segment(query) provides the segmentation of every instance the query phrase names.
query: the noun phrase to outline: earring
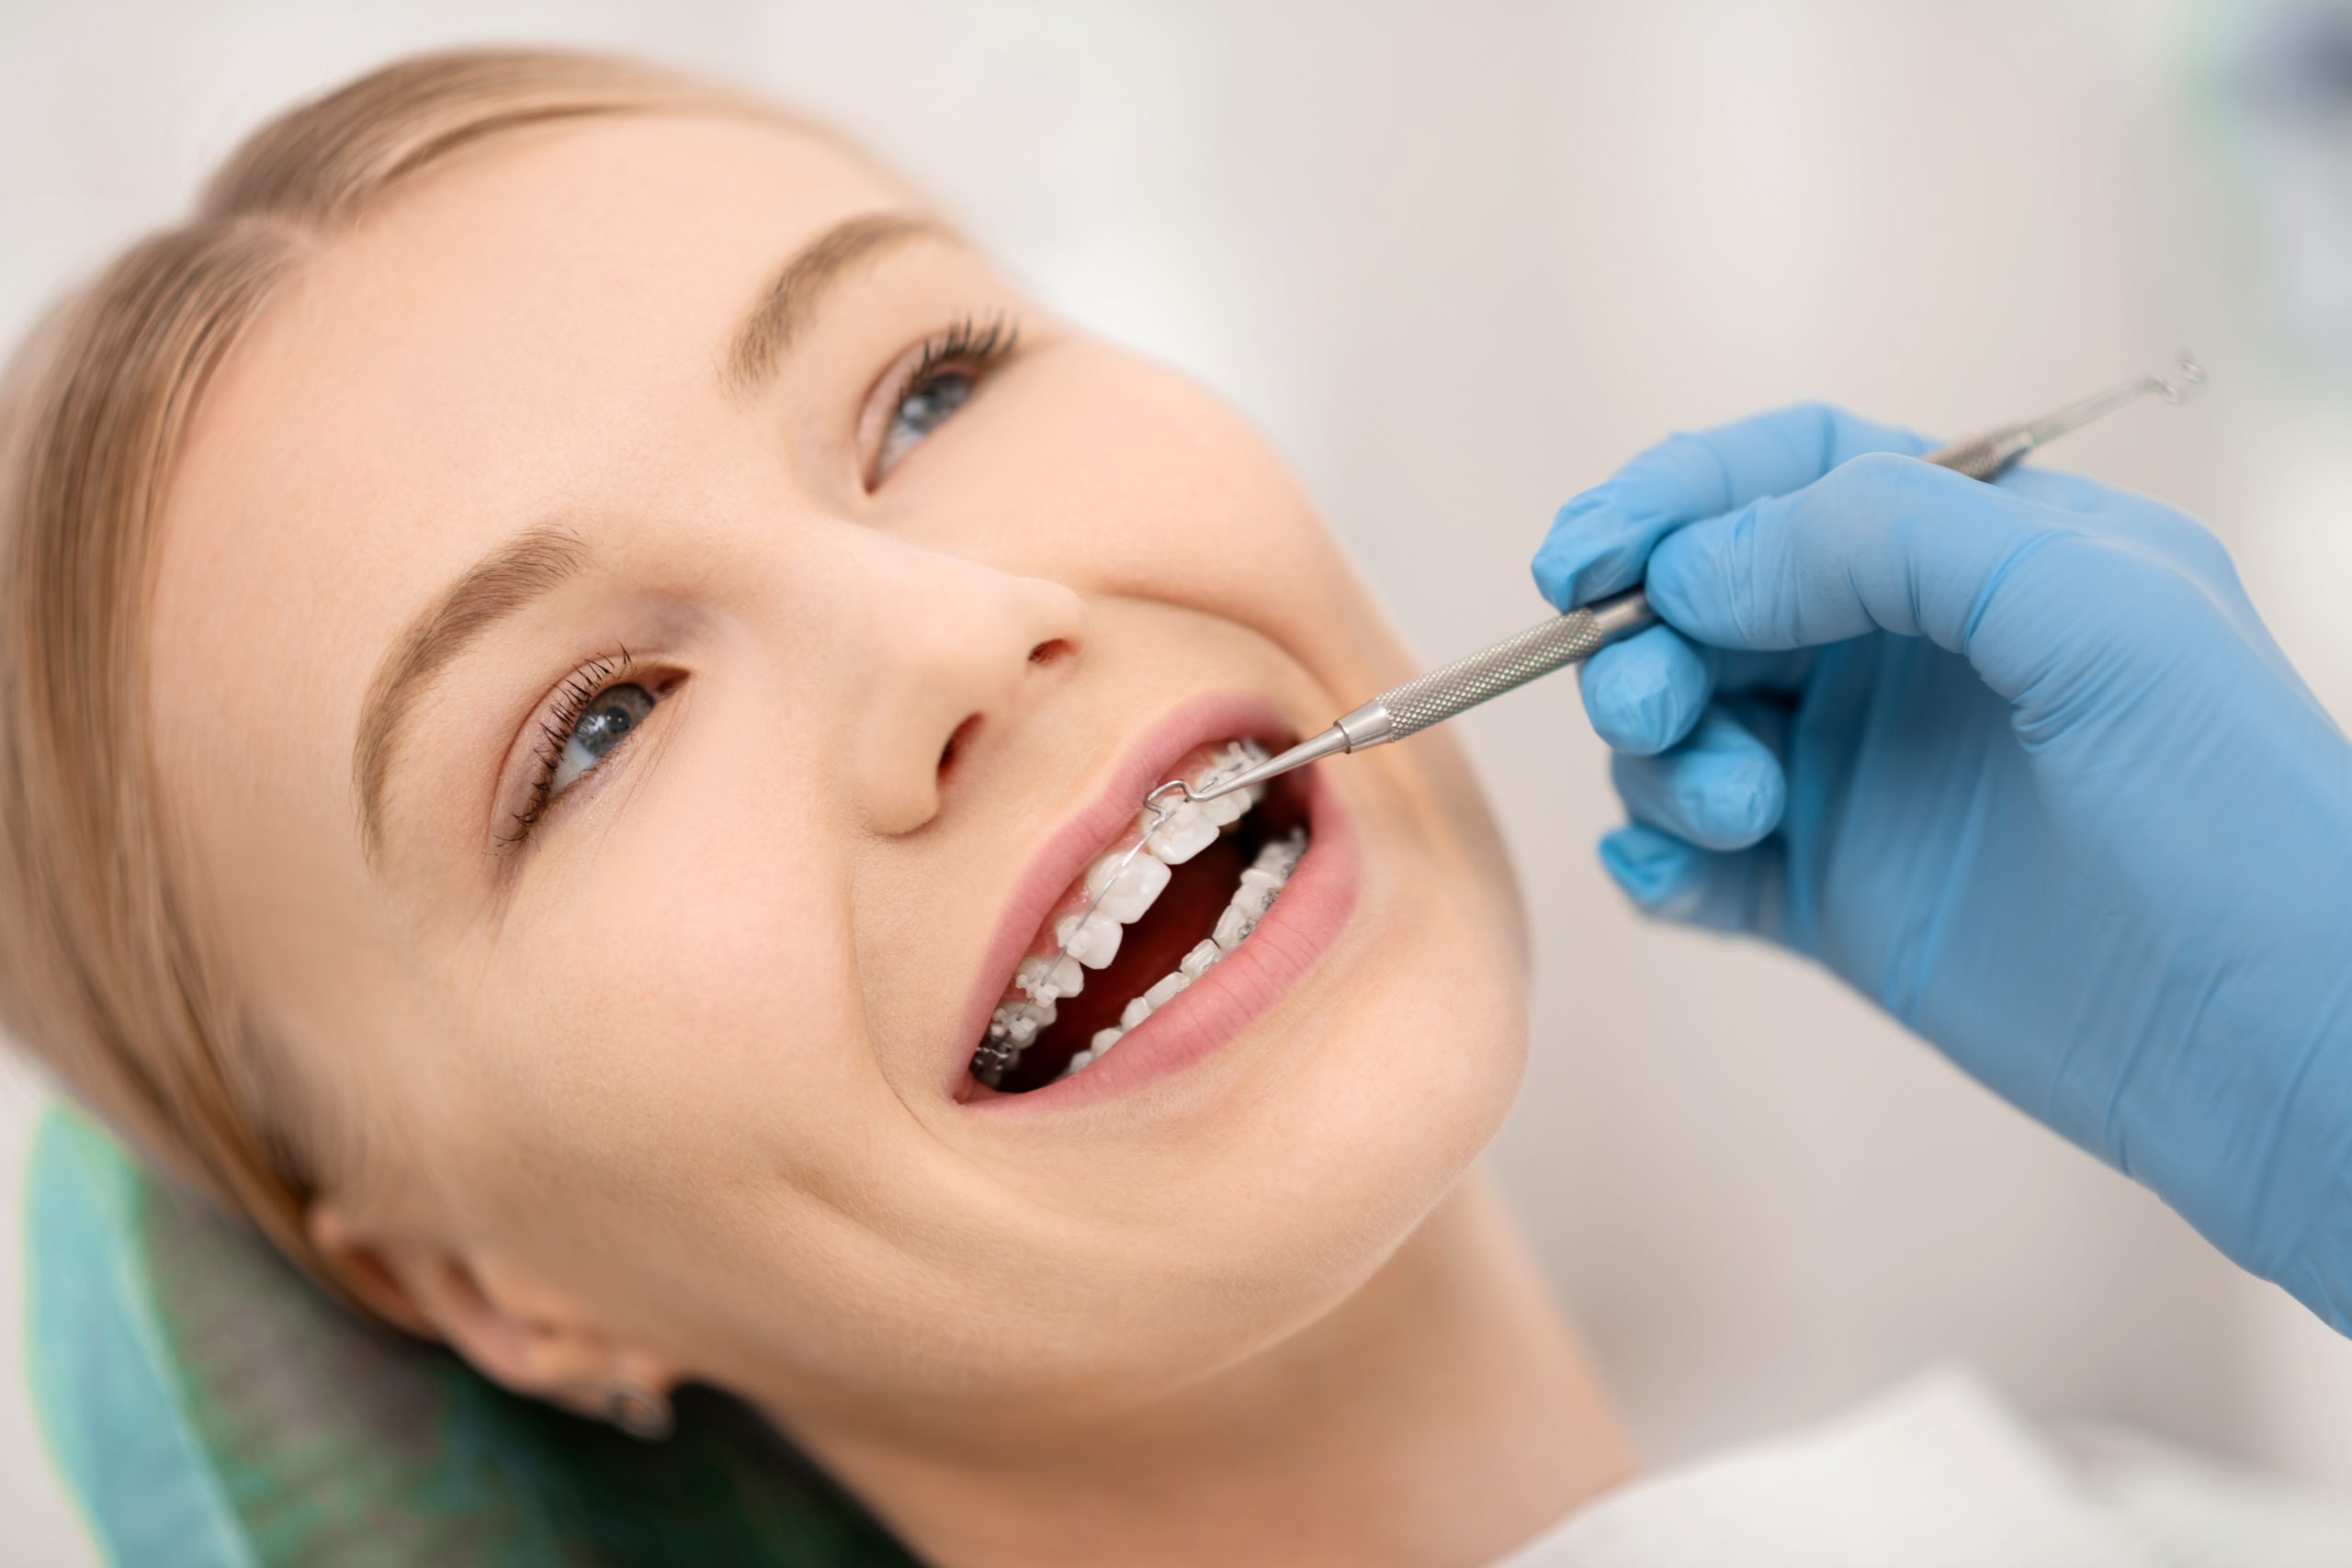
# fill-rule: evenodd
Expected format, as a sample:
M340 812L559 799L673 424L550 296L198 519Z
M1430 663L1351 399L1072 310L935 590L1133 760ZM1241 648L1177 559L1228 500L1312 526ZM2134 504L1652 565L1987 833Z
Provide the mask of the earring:
M673 1413L668 1395L644 1384L627 1380L618 1380L608 1385L604 1396L604 1413L608 1423L635 1438L650 1442L666 1439L673 1429Z

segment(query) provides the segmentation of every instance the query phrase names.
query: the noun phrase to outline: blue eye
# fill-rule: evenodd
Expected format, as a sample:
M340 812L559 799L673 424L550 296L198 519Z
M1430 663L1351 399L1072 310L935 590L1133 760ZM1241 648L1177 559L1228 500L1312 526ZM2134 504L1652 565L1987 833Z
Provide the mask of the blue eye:
M911 386L900 396L882 437L876 465L876 475L887 474L907 452L952 417L978 389L977 375L960 368L949 367L933 372L928 378Z
M865 435L875 446L865 480L869 488L881 480L912 449L956 414L968 402L982 383L1013 351L1020 336L1016 324L1001 314L982 323L966 317L909 352L883 390L889 412L877 434Z
M511 812L514 829L497 835L499 843L512 850L525 843L560 795L615 754L684 679L682 674L650 671L622 647L566 676L551 696L551 705L536 722L532 775L520 807Z
M642 685L622 682L602 690L585 701L565 732L562 746L548 779L545 799L551 800L604 761L650 714L658 699Z

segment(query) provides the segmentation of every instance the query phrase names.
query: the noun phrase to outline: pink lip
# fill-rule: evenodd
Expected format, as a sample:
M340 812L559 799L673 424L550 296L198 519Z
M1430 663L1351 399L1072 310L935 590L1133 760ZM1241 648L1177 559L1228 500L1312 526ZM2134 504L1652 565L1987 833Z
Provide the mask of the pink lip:
M1047 913L1095 856L1137 816L1143 797L1178 760L1202 743L1249 737L1278 749L1290 743L1294 731L1262 695L1228 691L1195 698L1152 725L1113 770L1092 800L1049 836L1009 899L960 1022L949 1086L951 1096L995 1110L1049 1109L1122 1091L1213 1052L1290 987L1345 923L1356 893L1355 846L1337 803L1311 769L1301 774L1308 800L1311 848L1280 898L1246 943L1133 1032L1102 1062L1055 1085L1023 1095L993 1095L968 1078L969 1059L1016 965L1033 943Z

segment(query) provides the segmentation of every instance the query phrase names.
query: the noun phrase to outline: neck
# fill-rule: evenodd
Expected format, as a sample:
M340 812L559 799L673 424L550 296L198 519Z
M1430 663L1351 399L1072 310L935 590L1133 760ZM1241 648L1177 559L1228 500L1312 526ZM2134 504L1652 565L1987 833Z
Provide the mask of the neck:
M1632 1458L1581 1354L1483 1174L1459 1188L1360 1292L1314 1325L1236 1370L1053 1448L958 1459L798 1430L799 1438L927 1562L947 1568L1119 1562L1125 1565L1346 1563L1369 1568L1464 1568L1491 1562L1631 1472Z

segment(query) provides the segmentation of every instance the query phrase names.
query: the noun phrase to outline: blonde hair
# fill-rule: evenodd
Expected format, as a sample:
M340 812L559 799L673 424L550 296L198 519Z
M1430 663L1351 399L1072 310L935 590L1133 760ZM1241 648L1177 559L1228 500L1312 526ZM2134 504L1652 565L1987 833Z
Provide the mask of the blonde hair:
M322 1108L288 1091L284 1054L273 1051L191 925L192 899L175 884L146 729L144 642L157 525L175 459L209 377L304 254L357 220L405 180L485 138L561 118L655 111L728 112L790 123L782 112L726 89L625 59L517 49L437 53L384 67L263 125L229 157L186 222L141 241L50 315L0 381L0 1021L81 1100L168 1176L249 1222L325 1286L344 1293L309 1245L303 1213L321 1179Z

